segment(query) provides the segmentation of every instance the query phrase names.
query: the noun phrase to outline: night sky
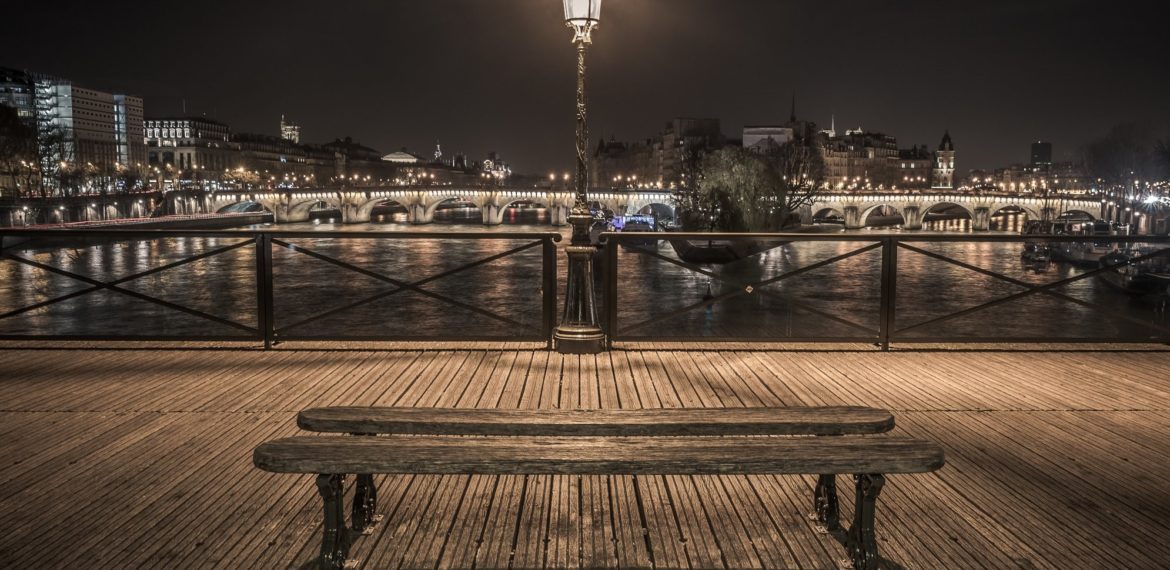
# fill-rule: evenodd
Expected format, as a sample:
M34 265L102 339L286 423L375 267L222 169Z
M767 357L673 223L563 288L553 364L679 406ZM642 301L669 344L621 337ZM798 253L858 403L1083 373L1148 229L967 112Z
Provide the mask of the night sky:
M589 71L592 137L650 138L673 116L719 117L726 135L738 139L742 125L785 122L792 93L796 92L799 117L825 125L835 113L838 131L858 126L895 135L902 146L924 143L935 146L948 126L954 138L961 172L1026 161L1032 139L1051 140L1056 160L1073 158L1079 146L1120 122L1141 121L1164 128L1170 118L1170 50L1160 1L1010 0L943 2L936 0L803 1L787 0L605 0ZM429 0L170 2L23 2L6 6L0 45L0 65L56 74L86 86L144 96L148 117L180 114L184 98L190 115L206 114L229 124L235 132L277 133L281 113L302 124L304 141L318 143L346 136L386 152L404 147L429 156L438 140L448 154L461 150L476 159L495 149L519 171L539 173L572 168L574 55L560 0Z

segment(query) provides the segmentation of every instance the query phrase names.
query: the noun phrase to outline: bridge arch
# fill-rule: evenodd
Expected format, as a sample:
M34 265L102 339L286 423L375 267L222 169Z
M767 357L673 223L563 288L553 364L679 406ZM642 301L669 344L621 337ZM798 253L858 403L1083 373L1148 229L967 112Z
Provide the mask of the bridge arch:
M931 213L940 213L936 210L943 209L959 208L969 219L975 219L975 212L967 206L955 201L939 201L931 204L925 208L922 212L923 217Z
M676 217L677 213L672 194L663 192L644 192L631 195L626 205L626 213L638 213L647 208L651 208L651 211L662 214L667 214L672 218Z
M221 206L216 209L214 213L221 214L272 212L271 209L264 205L263 203L251 200L242 200L236 202Z
M357 219L373 221L373 211L380 207L396 207L401 209L409 217L410 213L410 209L409 205L406 201L395 196L378 196L370 199L360 205L357 212Z
M812 210L811 215L810 223L819 219L824 219L831 216L839 219L843 222L845 218L845 214L844 209L834 206L822 206Z
M905 217L901 208L896 207L891 203L873 203L865 206L860 212L859 221L864 226L869 226L868 222L871 215L883 208L888 208L893 211L896 216L902 219L903 224L905 221Z
M655 215L660 219L674 219L676 215L676 209L673 204L657 201L647 201L632 204L627 207L627 213L634 214L641 214L646 213Z
M1023 212L1030 220L1039 220L1043 218L1041 211L1032 206L1021 203L998 203L993 205L990 211L992 217L1006 211L1009 212L1016 211Z
M424 220L433 220L434 213L440 205L453 202L463 202L470 203L481 210L484 210L484 199L470 194L439 194L441 195L430 196L426 199L424 213Z
M1082 209L1071 208L1065 210L1060 213L1060 216L1064 217L1068 217L1072 214L1080 214L1088 218L1088 220L1093 221L1097 220L1099 217L1090 212Z
M515 209L520 205L528 205L544 209L550 216L553 206L546 193L527 193L511 194L499 198L482 210L484 223L488 225L498 225L504 223L507 212L511 209Z

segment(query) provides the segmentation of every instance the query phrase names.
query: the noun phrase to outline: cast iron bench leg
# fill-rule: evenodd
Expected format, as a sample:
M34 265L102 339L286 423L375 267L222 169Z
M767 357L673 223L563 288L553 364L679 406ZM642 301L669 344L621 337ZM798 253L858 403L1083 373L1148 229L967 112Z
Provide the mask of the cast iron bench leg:
M352 507L351 522L354 530L365 535L371 534L382 516L377 514L377 493L372 474L357 474L355 493ZM356 432L349 435L361 437L376 437L376 434Z
M878 554L875 533L875 514L876 500L884 484L884 476L879 474L854 475L856 487L855 517L847 535L846 546L850 554L853 570L876 570L880 559Z
M841 530L836 482L836 476L829 474L821 474L818 479L814 494L814 511L809 517L820 523L817 527L818 532L827 533Z
M343 500L344 496L344 484L345 474L319 474L316 481L319 493L324 502L324 516L323 539L318 566L323 570L340 570L347 567L347 560L350 546L348 532L345 524Z
M376 513L377 509L377 493L372 474L358 474L352 508L352 523L354 530L366 535L371 534L382 517Z

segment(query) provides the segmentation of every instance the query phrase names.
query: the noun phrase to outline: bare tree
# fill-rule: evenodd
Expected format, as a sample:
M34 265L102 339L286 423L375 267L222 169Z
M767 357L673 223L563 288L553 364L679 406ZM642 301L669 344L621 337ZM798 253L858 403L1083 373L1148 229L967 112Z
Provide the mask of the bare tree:
M61 195L66 195L66 183L71 181L72 171L65 159L69 156L67 134L64 129L58 126L41 126L37 131L36 140L37 186L33 194L42 198L50 197L55 191Z
M781 230L799 222L796 212L801 208L812 204L823 182L824 164L820 150L810 141L801 140L775 145L761 153L739 147L728 147L705 156L702 162L702 175L697 182L697 190L687 193L685 205L689 213L687 221L691 227L722 231L745 231L760 232Z
M1155 152L1156 161L1160 171L1160 179L1165 180L1170 179L1170 138L1157 141Z
M1114 126L1106 135L1087 144L1082 151L1086 168L1090 175L1108 185L1123 185L1135 179L1149 180L1155 173L1154 148L1156 143L1152 128L1134 123L1125 123Z
M35 129L20 119L14 108L0 105L0 195L8 193L18 197L27 190L32 180L32 175L35 171L35 150L36 146Z
M788 227L793 224L794 216L802 207L811 206L823 185L825 169L823 154L814 141L794 141L774 147L767 155L768 161L778 177L779 190L776 194L780 228Z

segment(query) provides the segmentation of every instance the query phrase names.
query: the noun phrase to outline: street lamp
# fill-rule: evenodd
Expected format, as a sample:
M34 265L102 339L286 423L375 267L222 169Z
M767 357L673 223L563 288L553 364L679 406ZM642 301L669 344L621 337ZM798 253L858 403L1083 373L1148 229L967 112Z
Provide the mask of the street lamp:
M598 323L594 298L592 259L596 249L590 242L589 232L592 219L587 198L587 151L588 141L585 74L587 49L591 42L591 34L599 22L601 0L564 0L566 25L574 31L573 42L577 50L576 150L577 154L575 188L575 201L569 219L572 229L571 242L566 247L569 265L563 318L554 335L558 352L573 354L595 354L603 349L605 335Z

